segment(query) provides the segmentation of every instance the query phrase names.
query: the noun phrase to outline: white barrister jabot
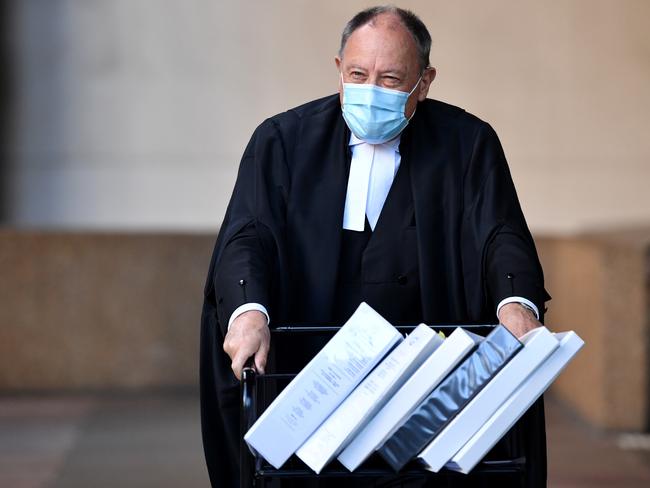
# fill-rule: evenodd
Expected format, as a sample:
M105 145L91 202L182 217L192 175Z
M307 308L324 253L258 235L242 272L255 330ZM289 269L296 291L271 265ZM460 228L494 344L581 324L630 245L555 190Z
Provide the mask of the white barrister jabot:
M401 161L399 150L400 135L384 144L368 144L351 134L349 144L352 150L352 157L347 189L343 222L343 229L363 232L365 225L366 214L370 225L373 232Z

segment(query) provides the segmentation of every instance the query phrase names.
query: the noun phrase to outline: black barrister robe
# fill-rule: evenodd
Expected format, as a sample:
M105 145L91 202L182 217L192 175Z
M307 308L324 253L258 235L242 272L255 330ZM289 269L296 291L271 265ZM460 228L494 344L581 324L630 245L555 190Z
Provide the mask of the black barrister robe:
M291 323L318 324L334 322L343 214L350 160L348 144L350 134L342 117L337 94L304 105L266 120L255 131L242 158L235 188L216 243L205 288L201 338L201 404L204 447L212 484L216 487L237 487L239 390L222 347L228 320L235 308L246 302L259 302L268 308L273 324ZM458 108L428 99L418 104L416 113L402 135L400 150L403 159L408 157L417 239L422 320L429 324L494 323L496 305L507 296L523 296L533 301L541 311L548 296L544 290L542 273L533 242L524 219L500 143L491 126ZM539 406L529 416L538 428L515 441L526 444L531 485L545 484L546 468L542 412Z

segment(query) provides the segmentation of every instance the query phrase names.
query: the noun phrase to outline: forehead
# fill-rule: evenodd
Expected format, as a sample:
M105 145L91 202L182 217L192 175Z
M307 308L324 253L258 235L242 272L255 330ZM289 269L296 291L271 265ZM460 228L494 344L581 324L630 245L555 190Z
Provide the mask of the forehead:
M343 52L343 60L346 65L356 65L376 70L397 69L408 71L417 69L418 62L417 49L413 37L403 24L396 17L389 15L380 15L371 22L355 30L348 39Z

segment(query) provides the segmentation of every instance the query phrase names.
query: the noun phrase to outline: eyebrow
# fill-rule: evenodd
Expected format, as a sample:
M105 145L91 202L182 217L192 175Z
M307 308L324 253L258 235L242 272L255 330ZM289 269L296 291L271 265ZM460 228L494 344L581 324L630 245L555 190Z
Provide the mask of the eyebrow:
M396 75L397 77L404 78L406 77L406 71L397 68L395 69L387 69L379 72L379 76L383 76L389 74ZM359 65L353 64L347 67L347 72L354 70L367 71L367 69Z
M357 65L351 65L347 67L347 71L356 70L367 71L367 69L361 66Z

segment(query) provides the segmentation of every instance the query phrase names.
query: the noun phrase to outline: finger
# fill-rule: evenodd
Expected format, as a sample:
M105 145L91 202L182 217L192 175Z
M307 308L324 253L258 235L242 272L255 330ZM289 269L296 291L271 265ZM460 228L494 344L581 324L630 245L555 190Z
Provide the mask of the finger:
M229 355L232 360L233 357L235 352L234 343L232 336L230 332L225 336L223 344L223 350Z
M267 329L266 334L262 333L262 336L259 348L255 356L255 363L258 370L261 374L264 374L269 352L270 346L270 334Z
M268 355L268 347L261 347L255 355L254 361L256 370L260 374L264 374Z
M243 367L246 360L250 356L241 350L237 352L237 353L233 359L231 364L231 368L236 378L240 381Z
M258 349L256 342L245 342L238 347L233 356L232 361L231 367L237 378L240 379L241 377L241 373L247 360L255 355Z

